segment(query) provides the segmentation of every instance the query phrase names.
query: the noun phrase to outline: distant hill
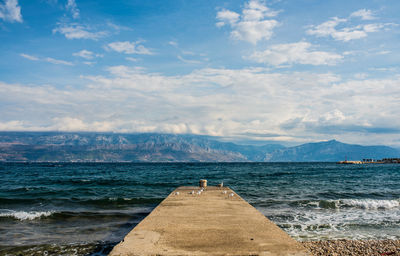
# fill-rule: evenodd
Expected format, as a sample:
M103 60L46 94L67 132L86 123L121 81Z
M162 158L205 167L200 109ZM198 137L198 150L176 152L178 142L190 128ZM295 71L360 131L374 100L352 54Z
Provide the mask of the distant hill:
M279 144L269 144L261 146L241 145L229 142L221 142L216 137L193 135L181 135L150 133L136 134L96 133L38 132L0 132L0 161L13 162L42 162L46 161L55 162L246 162L294 162L317 161L343 161L346 155L348 160L359 160L365 158L371 158L376 159L400 156L399 151L393 148L382 146L365 146L345 144L334 140L325 142L310 143L292 147L285 147Z
M136 134L92 133L36 132L0 132L0 161L41 161L94 162L213 162L263 161L265 154L284 147L277 144L272 144L261 146L243 146L228 142L220 142L207 136L187 135L158 134L154 133Z
M339 142L335 140L315 143L309 143L293 147L281 149L267 154L265 161L271 161L275 162L279 161L290 162L308 162L312 161L333 162L344 160L347 156L347 160L361 160L365 158L379 159L386 158L399 157L400 155L399 151L393 148L385 146L366 146L347 144Z

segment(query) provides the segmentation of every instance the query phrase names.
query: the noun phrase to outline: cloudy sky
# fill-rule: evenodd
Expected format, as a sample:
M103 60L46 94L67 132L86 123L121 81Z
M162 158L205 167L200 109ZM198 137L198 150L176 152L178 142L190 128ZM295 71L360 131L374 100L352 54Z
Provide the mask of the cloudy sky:
M266 0L225 1L205 0L154 0L150 1L94 0L0 0L0 131L93 131L185 133L218 136L234 141L257 140L296 143L334 139L350 143L400 145L400 1L396 0Z

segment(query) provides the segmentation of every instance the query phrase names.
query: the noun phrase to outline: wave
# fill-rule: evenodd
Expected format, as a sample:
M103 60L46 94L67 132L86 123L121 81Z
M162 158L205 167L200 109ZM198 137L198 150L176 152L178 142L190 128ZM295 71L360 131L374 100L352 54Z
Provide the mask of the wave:
M43 217L47 217L53 214L55 212L51 211L21 211L7 210L3 211L5 212L0 212L0 217L10 217L14 219L21 220L30 220L39 219Z
M0 218L10 218L22 221L30 220L43 219L63 220L79 218L92 219L101 219L110 218L114 219L131 217L140 219L146 216L152 209L143 207L132 210L126 211L81 211L76 212L72 211L26 211L4 210L0 210Z
M72 198L68 201L72 203L77 203L81 205L90 205L98 207L104 207L109 208L110 206L112 207L119 206L144 205L151 204L151 205L160 203L164 198L137 198L117 197L106 197L102 198L86 199Z
M41 203L56 203L71 204L87 205L98 206L115 206L117 205L122 206L156 204L160 203L165 198L157 197L151 198L147 198L131 197L133 198L125 197L110 197L88 198L80 198L76 197L66 198L47 198L43 197L39 198L18 198L14 197L12 198L8 198L0 197L0 204L7 205L23 205Z
M365 209L388 209L399 208L400 206L400 199L396 200L384 200L364 199L342 199L344 200L339 200L339 205L343 207L353 207Z
M128 187L139 186L149 188L167 188L171 189L175 188L178 184L174 184L170 182L154 181L142 181L132 180L128 178L124 177L117 178L115 177L111 178L97 177L85 176L87 177L78 177L74 178L64 177L55 177L57 178L52 177L41 180L42 184L47 185L67 185L78 186L80 185L85 186L89 184L94 187L99 186L111 186L109 185L115 186Z
M325 209L338 209L355 208L369 210L387 210L396 208L400 208L400 199L390 200L366 199L341 199L337 200L329 200L307 201L309 200L296 202L293 204L302 206L315 207Z
M347 238L348 239L391 239L396 240L400 239L400 236L398 232L399 227L399 223L394 222L388 223L379 222L377 223L346 223L342 222L338 223L317 223L310 221L311 222L287 223L277 223L277 225L294 238L300 240L310 240L333 239L331 240Z
M285 230L294 230L309 231L326 230L333 229L337 229L337 225L338 227L339 225L327 224L303 224L295 223L297 224L285 223L281 223L283 224L278 224L278 226ZM343 225L340 225L341 228Z
M94 219L99 218L97 219L103 218L101 219L108 218L114 218L135 217L146 216L150 211L151 213L151 209L145 208L140 208L135 211L119 212L112 211L102 212L91 212L87 211L83 212L74 212L70 211L56 212L49 216L49 218L56 219L60 219L77 218L75 217L84 218L92 218Z

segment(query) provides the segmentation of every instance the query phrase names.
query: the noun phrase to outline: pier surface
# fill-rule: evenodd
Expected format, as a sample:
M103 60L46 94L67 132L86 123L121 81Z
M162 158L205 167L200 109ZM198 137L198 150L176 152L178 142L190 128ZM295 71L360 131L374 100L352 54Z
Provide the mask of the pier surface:
M174 191L125 237L123 241L116 245L109 255L113 256L142 255L309 255L308 251L262 214L230 189L225 187L207 187L200 195L196 194L198 187L179 187ZM195 190L195 194L190 193Z

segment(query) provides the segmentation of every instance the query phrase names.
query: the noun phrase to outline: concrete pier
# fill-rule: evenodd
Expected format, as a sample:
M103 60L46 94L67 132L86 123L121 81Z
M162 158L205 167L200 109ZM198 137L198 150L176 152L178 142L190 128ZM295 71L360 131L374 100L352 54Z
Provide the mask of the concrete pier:
M174 191L124 238L124 240L114 247L110 254L112 256L143 255L300 255L311 255L308 251L267 218L230 189L226 187L207 187L201 194L197 194L199 187L179 187Z

